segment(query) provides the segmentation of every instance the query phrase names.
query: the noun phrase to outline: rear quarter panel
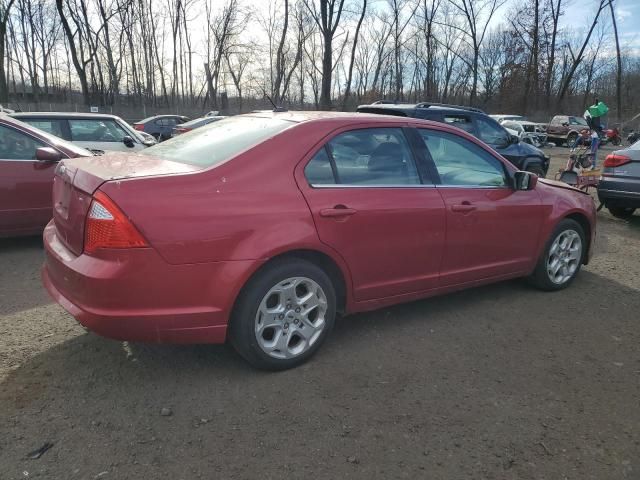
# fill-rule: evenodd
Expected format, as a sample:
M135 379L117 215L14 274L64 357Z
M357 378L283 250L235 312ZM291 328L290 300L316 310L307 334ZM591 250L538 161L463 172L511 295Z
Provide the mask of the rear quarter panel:
M106 182L100 189L115 200L164 259L172 264L265 259L293 248L321 248L310 212L302 194L296 185L293 173L295 166L312 144L325 135L321 128L312 129L300 124L232 159L211 169L189 174Z

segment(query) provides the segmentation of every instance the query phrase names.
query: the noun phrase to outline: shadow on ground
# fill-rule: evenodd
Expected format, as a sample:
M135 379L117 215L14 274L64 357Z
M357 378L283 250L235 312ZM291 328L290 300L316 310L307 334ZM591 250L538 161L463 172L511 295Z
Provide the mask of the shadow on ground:
M9 374L0 388L0 478L52 478L92 478L106 471L105 478L280 478L284 475L297 478L313 474L317 478L425 478L480 478L550 478L611 479L633 478L638 468L640 410L637 376L640 371L639 341L636 321L640 298L637 291L585 271L567 292L547 294L532 290L518 280L341 319L327 344L311 362L295 370L274 374L252 370L227 346L174 346L125 344L82 333L34 357ZM38 460L27 460L26 455L48 441L55 445ZM170 409L171 415L161 416L162 408Z

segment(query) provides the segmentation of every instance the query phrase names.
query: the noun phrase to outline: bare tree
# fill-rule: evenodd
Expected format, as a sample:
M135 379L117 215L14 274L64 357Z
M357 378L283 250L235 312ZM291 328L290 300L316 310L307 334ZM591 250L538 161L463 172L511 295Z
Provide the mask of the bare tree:
M574 75L577 69L583 60L585 51L590 41L591 37L599 19L601 12L607 7L611 0L599 0L597 9L591 25L579 51L577 55L574 55L571 51L572 60L570 68L564 77L558 94L558 101L562 102L566 95Z
M609 4L614 32L616 51L617 68L616 73L616 95L617 117L618 123L622 123L622 89L621 85L622 79L622 62L619 39L616 18L613 5L614 0L610 0Z
M9 1L2 0L0 4L0 102L6 103L8 100L8 95L7 80L5 68L5 50L6 40L7 24L11 7L15 0L7 0Z
M345 88L345 92L343 98L342 109L346 110L348 101L351 93L351 88L356 51L358 45L358 41L362 24L367 12L367 0L363 0L359 18L354 35L351 52L346 83Z
M345 0L319 0L320 4L319 11L314 0L304 0L307 7L321 33L323 42L322 65L322 78L320 100L321 109L330 109L332 105L331 92L332 87L333 59L333 41L342 16Z
M506 0L448 0L457 10L463 16L466 22L465 28L461 30L467 36L467 41L472 49L472 60L471 64L472 72L472 84L469 103L472 105L476 103L478 80L478 73L480 50L486 34L488 27L495 12L499 8L504 4Z

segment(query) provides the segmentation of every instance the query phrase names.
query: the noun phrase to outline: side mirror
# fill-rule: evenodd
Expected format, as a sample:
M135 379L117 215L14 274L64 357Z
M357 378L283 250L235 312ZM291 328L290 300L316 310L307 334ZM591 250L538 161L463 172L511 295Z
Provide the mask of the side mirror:
M50 147L41 147L36 149L35 157L37 161L44 162L59 162L62 158L62 154L54 148Z
M122 140L125 146L126 146L129 148L133 148L135 145L133 138L130 136L124 136Z
M537 184L538 178L535 174L530 172L524 171L516 171L513 177L514 189L517 190L533 190Z

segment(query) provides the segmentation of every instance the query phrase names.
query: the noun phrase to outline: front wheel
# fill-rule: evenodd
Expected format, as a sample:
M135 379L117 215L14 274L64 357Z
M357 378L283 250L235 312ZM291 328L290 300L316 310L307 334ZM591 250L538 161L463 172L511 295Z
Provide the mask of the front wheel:
M574 132L571 132L567 137L566 143L569 148L573 148L575 147L578 140L578 134Z
M632 207L619 207L607 206L609 211L614 217L622 219L628 219L632 217L636 209Z
M229 328L229 339L236 350L254 367L267 370L284 370L302 364L314 354L325 340L334 325L336 310L336 295L331 280L323 270L312 263L299 259L288 259L275 262L267 267L250 280L243 290L234 310Z
M529 278L530 282L539 289L550 291L559 290L567 287L576 277L581 267L586 251L586 243L584 230L577 222L571 219L564 219L554 229L549 239L533 273Z

